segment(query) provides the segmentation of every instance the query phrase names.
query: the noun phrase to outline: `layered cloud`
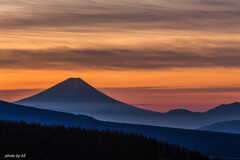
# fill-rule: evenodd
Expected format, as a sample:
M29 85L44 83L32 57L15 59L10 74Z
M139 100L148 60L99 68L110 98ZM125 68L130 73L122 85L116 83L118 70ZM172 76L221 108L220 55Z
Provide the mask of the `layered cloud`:
M10 0L12 1L1 0L0 2L2 6L0 13L0 29L31 29L48 28L50 27L56 30L73 31L91 31L112 30L116 31L120 29L129 30L191 30L220 32L221 31L233 33L235 32L239 33L240 21L240 2L237 0L221 0L217 1L213 0L182 0L184 1L171 0L166 2L163 0L144 0L140 1L134 0L130 1L124 0L109 1L105 0L80 0L56 0L42 1L38 0L34 1L20 0Z
M168 1L160 0L144 0L138 1L118 0L114 1L102 0L54 0L44 1L38 0L34 1L22 0L0 0L0 29L3 33L0 39L0 68L9 69L70 69L108 69L112 70L131 69L155 69L201 67L239 67L240 65L237 60L240 58L239 48L240 44L239 36L240 20L240 1L236 0L172 0ZM221 42L195 41L199 36L208 38L213 35ZM177 38L180 40L170 42L168 46L162 46L164 42L169 40L169 38ZM138 43L140 38L148 40L148 47L143 48L145 44ZM46 49L48 47L69 46L73 48L68 48ZM31 50L30 48L41 48L38 50ZM188 37L187 43L183 40ZM25 49L12 49L14 48L27 48ZM157 43L160 38L162 43ZM180 45L179 49L173 48ZM134 40L135 46L131 45ZM119 47L122 44L126 45Z
M151 87L133 87L111 88L98 88L101 90L107 92L114 92L133 93L143 93L141 94L151 93L152 95L161 94L172 94L170 95L179 94L183 94L181 95L188 94L198 94L205 93L203 94L218 93L236 93L234 92L240 93L240 88L239 86L225 87L218 87L200 88L173 88L159 87L155 87L149 86Z
M1 57L0 58L0 68L11 69L49 69L72 70L78 70L89 69L102 70L106 69L111 70L123 70L130 69L128 70L143 69L158 69L181 68L196 68L227 67L225 68L234 67L240 67L239 59L240 59L239 47L233 48L227 48L221 47L219 48L212 48L204 49L204 53L202 53L202 50L197 51L171 50L126 50L122 49L116 50L86 50L66 48L53 49L39 50L0 50Z

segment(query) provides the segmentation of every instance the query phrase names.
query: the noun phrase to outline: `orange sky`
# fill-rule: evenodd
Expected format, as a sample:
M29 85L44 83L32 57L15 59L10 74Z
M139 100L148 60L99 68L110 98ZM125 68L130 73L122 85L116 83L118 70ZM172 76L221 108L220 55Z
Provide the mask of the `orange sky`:
M196 111L203 111L223 103L230 103L234 101L240 101L240 52L240 15L239 11L240 2L236 0L222 0L218 2L210 0L203 1L199 0L184 0L180 2L173 0L168 1L158 0L150 0L134 1L120 0L115 1L99 0L68 0L40 1L14 0L8 1L2 0L0 7L0 100L13 101L36 93L70 77L80 77L96 88L119 100L144 108L159 111L167 111L174 108L184 108Z
M39 92L56 84L57 83L70 77L80 77L93 86L116 99L144 108L159 111L167 111L176 108L184 108L196 111L204 111L222 103L230 103L234 101L238 101L240 97L240 89L239 84L240 74L238 69L219 69L219 71L207 69L193 69L179 70L158 71L92 71L41 71L23 70L19 71L9 70L2 70L0 82L1 84L0 95L3 100L13 101Z

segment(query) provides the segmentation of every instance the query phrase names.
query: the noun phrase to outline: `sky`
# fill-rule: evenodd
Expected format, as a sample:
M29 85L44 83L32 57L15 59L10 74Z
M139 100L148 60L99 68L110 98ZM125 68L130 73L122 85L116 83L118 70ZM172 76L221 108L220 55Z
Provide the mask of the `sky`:
M240 0L113 0L37 0L33 1L25 0L0 0L0 100L13 101L32 95L50 87L70 77L79 77L106 94L114 98L139 107L160 112L166 112L172 109L181 108L202 112L221 104L240 101L240 6Z

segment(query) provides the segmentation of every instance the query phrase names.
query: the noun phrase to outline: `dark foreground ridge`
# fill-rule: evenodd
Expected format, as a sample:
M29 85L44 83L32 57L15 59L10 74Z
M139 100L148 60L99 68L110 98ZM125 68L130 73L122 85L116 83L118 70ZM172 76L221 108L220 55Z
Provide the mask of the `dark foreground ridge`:
M43 160L47 159L50 160L71 159L94 160L209 160L209 158L200 154L198 151L191 151L185 148L182 148L177 145L171 145L151 138L147 138L141 135L120 132L91 130L73 127L51 126L36 124L28 124L24 122L20 122L0 121L0 144L1 148L0 155L2 160L7 153L15 154L26 154L26 159Z
M119 123L108 122L100 121L90 117L82 115L76 115L68 113L59 112L18 105L1 101L0 102L0 120L20 121L24 121L29 123L33 122L43 124L51 125L55 125L60 124L66 126L72 126L79 127L87 129L92 129L118 131L123 131L127 133L139 133L145 136L153 137L159 140L167 142L171 144L177 144L185 147L190 149L199 151L204 154L215 157L239 158L240 156L239 148L240 148L240 134L232 134L192 130L181 129L151 126ZM41 132L41 130L38 131Z

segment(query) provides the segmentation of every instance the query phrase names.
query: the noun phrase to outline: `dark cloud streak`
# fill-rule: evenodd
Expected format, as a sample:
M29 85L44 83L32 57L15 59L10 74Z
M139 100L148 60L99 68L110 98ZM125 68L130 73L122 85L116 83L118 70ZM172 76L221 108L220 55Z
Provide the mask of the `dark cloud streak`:
M223 67L227 68L232 67L240 67L239 58L240 60L240 55L239 48L231 48L217 48L205 49L205 54L195 52L178 51L162 49L156 50L120 50L86 50L66 48L53 49L41 50L0 50L0 68L15 69L47 69L70 70L81 70L85 69L104 70L135 70L142 69L144 70L178 68L200 68Z
M240 24L240 3L234 0L222 1L217 2L211 0L183 1L182 4L186 4L187 8L183 8L173 0L166 4L162 1L153 1L154 3L150 4L146 1L135 3L117 1L109 3L103 1L103 3L95 2L94 5L89 2L84 1L80 2L73 0L69 2L65 1L48 2L29 3L29 4L22 0L23 1L17 1L20 6L22 5L22 9L16 10L16 13L10 12L0 12L0 28L4 29L33 28L37 29L47 27L52 27L58 29L63 29L66 31L70 31L65 27L77 27L80 32L85 27L104 29L106 27L113 30L122 29L137 30L160 29L194 30L207 30L216 31L235 32L239 32ZM230 9L222 9L224 5L230 7ZM221 9L217 9L220 5Z
M102 91L109 92L123 92L130 93L128 92L139 93L143 93L162 94L172 94L176 93L181 94L188 94L199 93L197 94L204 93L208 93L206 94L213 93L231 93L236 92L240 93L240 88L239 86L233 87L219 87L201 88L173 88L159 87L155 86L157 87L128 87L116 88L118 87L112 88L98 88Z

